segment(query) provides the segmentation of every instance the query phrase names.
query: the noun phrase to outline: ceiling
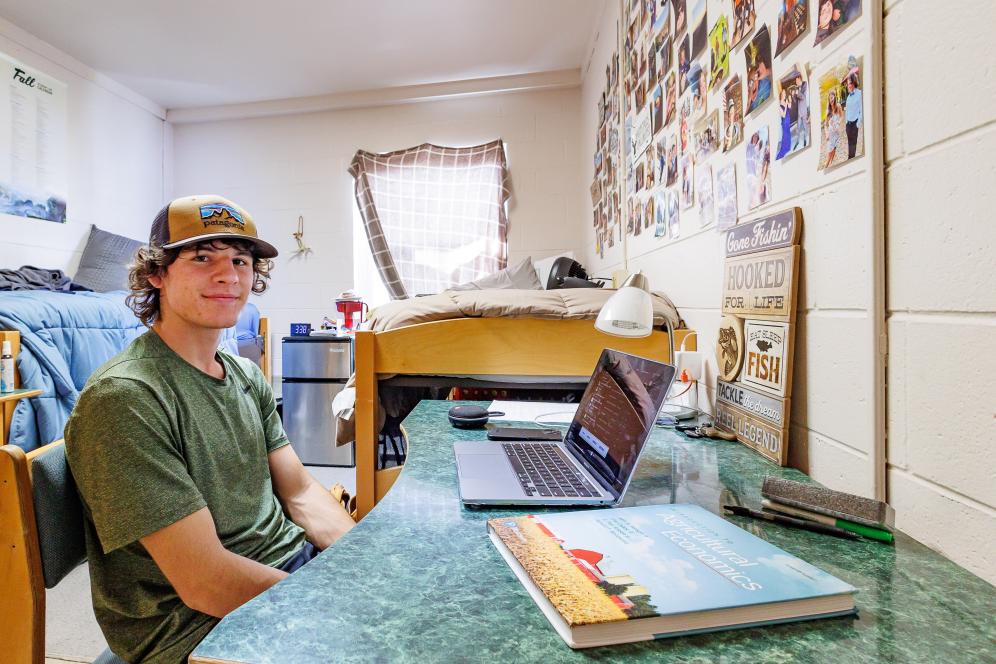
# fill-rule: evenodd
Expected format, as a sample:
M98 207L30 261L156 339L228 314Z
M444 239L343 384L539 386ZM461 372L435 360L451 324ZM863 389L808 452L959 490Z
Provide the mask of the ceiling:
M209 106L578 68L582 65L586 45L606 0L279 0L87 0L0 0L1 17L168 109Z

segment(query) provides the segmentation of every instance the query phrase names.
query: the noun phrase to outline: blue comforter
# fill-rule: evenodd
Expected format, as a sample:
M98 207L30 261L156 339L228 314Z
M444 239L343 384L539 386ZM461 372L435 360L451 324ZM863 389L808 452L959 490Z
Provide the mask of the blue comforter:
M62 437L65 424L80 392L91 374L104 363L122 350L146 329L124 303L127 292L96 293L88 292L15 291L0 293L0 329L20 331L21 337L17 365L22 387L43 389L42 396L19 401L11 423L9 442L28 451ZM236 353L235 332L233 328L225 331L222 346Z

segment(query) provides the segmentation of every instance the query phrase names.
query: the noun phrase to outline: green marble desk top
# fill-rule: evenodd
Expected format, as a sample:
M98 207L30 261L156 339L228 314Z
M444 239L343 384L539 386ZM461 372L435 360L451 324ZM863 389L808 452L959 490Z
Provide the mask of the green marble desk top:
M348 535L297 572L226 617L195 650L194 657L244 662L559 662L563 661L774 662L939 662L996 661L996 589L903 534L897 534L895 547L870 541L845 540L737 517L728 520L858 587L856 616L574 651L561 640L491 544L484 525L488 518L524 512L505 509L467 509L459 501L452 442L484 438L484 431L459 431L447 425L445 412L454 402L423 401L404 422L411 443L407 465L387 497ZM760 509L760 487L765 474L809 481L800 471L778 468L738 443L687 438L669 429L656 428L623 504L628 505L691 502L721 514L721 504L737 502Z

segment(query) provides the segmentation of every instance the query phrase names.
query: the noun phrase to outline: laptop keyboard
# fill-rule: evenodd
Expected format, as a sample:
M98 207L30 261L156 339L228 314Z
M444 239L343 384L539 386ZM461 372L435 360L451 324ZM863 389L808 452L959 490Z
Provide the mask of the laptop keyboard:
M584 476L579 473L556 443L516 443L512 442L501 444L520 484L528 496L555 497L597 497L601 495Z

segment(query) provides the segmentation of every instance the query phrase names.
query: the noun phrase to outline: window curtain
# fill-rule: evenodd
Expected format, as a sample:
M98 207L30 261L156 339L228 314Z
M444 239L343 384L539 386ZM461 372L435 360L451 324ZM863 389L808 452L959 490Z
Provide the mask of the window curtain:
M425 144L395 152L376 154L360 150L356 153L348 169L355 182L355 194L375 264L392 298L401 299L424 293L435 293L457 284L470 281L505 268L507 263L507 223L505 204L510 194L503 142L499 139L482 145L456 148Z

